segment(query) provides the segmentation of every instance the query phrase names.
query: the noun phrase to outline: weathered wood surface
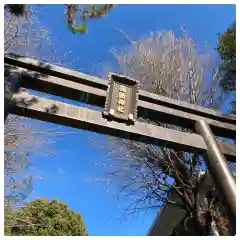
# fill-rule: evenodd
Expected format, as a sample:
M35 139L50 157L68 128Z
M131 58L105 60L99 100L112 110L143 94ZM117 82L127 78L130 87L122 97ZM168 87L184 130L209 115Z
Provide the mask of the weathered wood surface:
M205 142L200 135L183 132L137 121L136 121L134 125L129 126L123 123L119 123L114 121L108 121L102 117L102 113L97 111L64 103L42 98L23 92L14 95L13 99L16 103L16 106L12 109L12 113L18 114L45 121L52 122L69 126L118 137L134 140L156 145L164 146L178 150L188 151L196 151L200 153L205 152L206 148ZM234 158L235 154L235 145L228 143L219 141L219 144L224 154L230 159Z
M10 71L17 72L23 75L22 86L26 88L32 89L78 101L83 101L96 106L100 107L104 107L107 91L90 86L72 81L49 75L44 74L40 74L37 72L18 67L16 67ZM141 100L138 100L138 117L141 117L155 121L158 121L179 126L190 129L195 131L194 125L197 120L203 119L210 125L213 132L216 136L219 136L234 139L236 138L236 125L228 123L224 121L219 121L214 119L201 116L181 110L160 105Z
M4 59L5 63L16 66L43 73L68 80L77 82L85 85L94 87L105 90L107 89L108 83L106 80L68 69L54 65L50 64L40 63L36 60L25 57L16 56L9 54L10 55L5 55ZM187 103L182 101L176 100L170 98L157 95L146 91L140 90L139 93L139 99L148 102L158 104L168 107L174 108L178 110L183 110L183 111L201 116L206 117L225 122L235 124L236 122L236 115L225 115L212 109L205 108Z

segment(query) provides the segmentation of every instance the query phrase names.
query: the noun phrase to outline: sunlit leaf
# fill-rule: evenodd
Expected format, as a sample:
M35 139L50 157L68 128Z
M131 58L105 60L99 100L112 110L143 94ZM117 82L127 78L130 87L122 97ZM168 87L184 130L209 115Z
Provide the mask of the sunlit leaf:
M88 29L88 26L85 24L78 24L80 25L76 25L72 27L75 32L86 33Z

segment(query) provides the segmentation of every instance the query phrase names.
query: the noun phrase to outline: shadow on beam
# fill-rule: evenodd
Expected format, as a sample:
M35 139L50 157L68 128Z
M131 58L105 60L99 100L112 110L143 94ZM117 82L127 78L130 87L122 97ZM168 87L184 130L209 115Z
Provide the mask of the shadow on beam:
M190 152L205 153L206 147L204 140L200 135L183 132L137 121L131 126L113 121L108 121L104 119L101 112L96 111L85 108L79 107L64 103L38 97L25 93L14 94L15 107L12 108L11 112L17 114L41 120L64 125L108 135L142 142L174 149L181 151ZM235 160L236 151L235 150L235 145L229 143L219 142L220 148L229 160ZM57 109L56 113L46 110L55 105ZM35 97L36 101L32 104L28 105L24 104L28 102Z

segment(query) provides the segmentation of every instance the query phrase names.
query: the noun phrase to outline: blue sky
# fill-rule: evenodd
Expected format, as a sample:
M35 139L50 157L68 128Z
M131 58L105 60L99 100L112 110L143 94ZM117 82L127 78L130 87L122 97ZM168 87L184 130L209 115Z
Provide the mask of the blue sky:
M180 26L184 25L198 44L203 44L205 40L212 48L216 47L217 41L217 33L222 32L236 19L235 5L119 5L102 19L90 21L88 35L73 34L69 31L66 25L63 5L41 5L40 22L54 34L53 40L59 55L72 50L66 60L76 59L79 55L79 60L69 66L73 69L79 69L83 72L95 75L99 75L105 63L114 64L114 60L108 50L113 47L120 48L126 46L127 42L123 35L115 29L121 29L135 40L154 31L165 29L172 29L176 34L180 34ZM125 222L120 222L117 218L121 213L122 207L127 204L127 200L117 202L107 191L106 186L86 181L87 177L103 177L103 170L92 163L104 161L105 156L92 140L103 141L105 137L83 131L62 127L60 131L75 132L64 137L60 137L53 146L56 155L50 157L34 156L35 168L44 173L45 180L34 180L34 190L29 197L28 200L40 197L58 198L67 202L69 207L81 213L88 230L89 235L119 236L123 235L136 236L146 235L155 217L157 210L150 212L148 216L131 219ZM56 125L45 123L46 128ZM75 44L71 45L74 40Z

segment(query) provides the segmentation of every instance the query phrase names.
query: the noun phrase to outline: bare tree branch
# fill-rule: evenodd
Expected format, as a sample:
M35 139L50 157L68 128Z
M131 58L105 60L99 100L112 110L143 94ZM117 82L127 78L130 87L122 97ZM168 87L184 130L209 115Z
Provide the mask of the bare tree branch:
M184 29L182 37L177 37L171 30L153 33L149 36L136 41L130 40L131 44L130 47L119 51L112 49L111 51L117 62L119 67L118 72L129 77L139 80L141 88L150 92L175 99L210 108L219 108L224 101L225 97L220 90L219 86L218 69L214 67L214 51L211 52L205 45L201 48L195 44L193 40ZM196 195L198 191L196 183L198 172L200 172L203 165L203 158L193 153L178 152L167 148L121 139L110 137L107 142L107 158L111 160L111 165L105 166L106 176L111 182L119 187L119 192L125 197L134 194L133 205L129 206L125 212L127 215L134 214L145 209L151 209L151 206L162 206L167 199L169 189L173 188L183 200L189 215L187 222L196 217L196 206L200 208L199 204L195 204L199 199ZM140 118L137 120L149 122L158 126L162 126L182 131L189 131L189 130L168 124L146 120Z

